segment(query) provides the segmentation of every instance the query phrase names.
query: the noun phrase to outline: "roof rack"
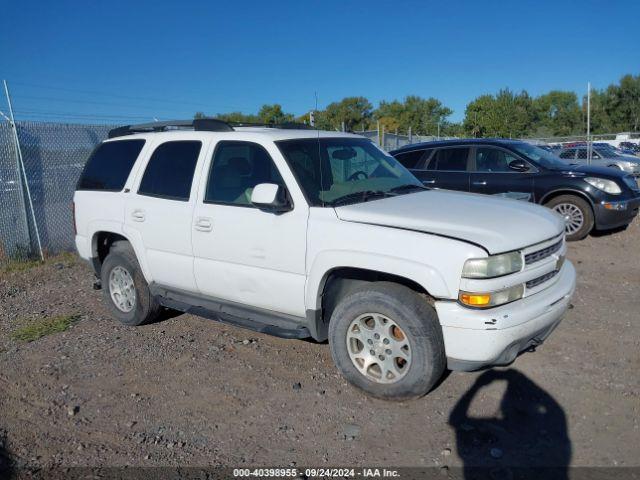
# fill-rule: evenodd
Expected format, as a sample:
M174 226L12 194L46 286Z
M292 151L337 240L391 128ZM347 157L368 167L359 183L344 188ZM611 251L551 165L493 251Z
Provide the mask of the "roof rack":
M202 118L204 119L183 120L166 121L147 123L143 124L129 125L116 128L109 131L108 138L118 137L137 133L154 132L158 132L175 129L184 128L192 128L197 131L206 131L225 132L234 131L233 127L228 123L218 119L208 118Z
M286 122L281 124L265 123L227 122L219 119L211 118L202 118L200 119L164 121L122 126L113 129L109 131L108 138L112 138L139 133L159 132L164 131L180 129L192 129L196 131L227 132L234 131L234 127L259 127L289 129L313 129L315 128L302 123Z

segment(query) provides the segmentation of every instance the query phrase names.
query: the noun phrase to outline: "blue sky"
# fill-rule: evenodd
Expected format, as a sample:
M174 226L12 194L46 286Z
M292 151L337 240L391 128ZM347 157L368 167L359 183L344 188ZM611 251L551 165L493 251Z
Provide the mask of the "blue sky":
M214 2L138 1L72 2L60 0L54 2L4 1L0 18L0 78L8 79L18 117L27 119L131 120L190 117L197 109L209 114L231 111L255 112L263 103L281 103L286 110L300 115L314 106L314 92L318 94L320 108L345 96L364 95L376 105L382 99L400 99L409 94L436 97L455 111L452 120L461 120L466 103L482 93L494 93L504 86L536 95L555 88L585 93L587 80L596 88L605 87L627 73L640 74L640 1L427 2L272 1ZM7 108L1 99L0 111Z

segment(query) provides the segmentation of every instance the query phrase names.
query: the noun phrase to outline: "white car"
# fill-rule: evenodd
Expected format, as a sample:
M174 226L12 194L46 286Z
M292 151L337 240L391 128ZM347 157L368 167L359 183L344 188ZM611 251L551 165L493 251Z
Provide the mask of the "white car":
M158 123L118 128L94 151L81 176L74 198L76 245L80 256L92 262L113 316L129 326L152 322L164 307L196 314L282 337L328 340L337 367L349 381L377 398L404 399L423 395L433 387L446 368L467 371L512 362L519 353L541 343L561 321L575 289L575 270L566 257L563 219L546 208L514 200L426 189L410 172L372 142L357 135L297 128L240 127L211 119Z

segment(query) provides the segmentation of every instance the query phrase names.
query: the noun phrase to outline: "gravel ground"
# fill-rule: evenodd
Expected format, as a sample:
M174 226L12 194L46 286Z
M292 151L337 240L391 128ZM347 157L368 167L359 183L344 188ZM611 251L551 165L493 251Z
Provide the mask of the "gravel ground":
M19 467L156 465L387 466L537 465L640 466L640 375L640 296L640 222L636 221L626 231L592 237L569 246L569 257L578 268L578 286L572 309L557 330L537 352L521 355L511 367L476 373L451 373L427 397L402 404L371 399L348 385L333 367L328 345L269 337L186 314L138 328L123 327L108 317L99 291L92 290L90 268L68 256L23 272L0 273L0 445ZM79 321L65 332L52 334L30 343L13 342L8 335L26 320L61 315L79 315Z

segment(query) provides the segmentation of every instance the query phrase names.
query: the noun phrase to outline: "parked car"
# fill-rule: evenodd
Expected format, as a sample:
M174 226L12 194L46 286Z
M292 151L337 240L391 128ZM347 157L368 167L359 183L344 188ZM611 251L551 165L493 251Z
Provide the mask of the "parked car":
M632 174L635 176L640 176L640 161L637 157L620 155L609 145L594 145L592 146L591 165L596 166L615 168ZM562 150L558 155L559 158L570 164L583 165L588 165L588 145L583 145Z
M81 176L74 197L77 252L92 264L112 315L126 325L140 325L155 320L164 308L192 313L287 338L327 339L338 370L353 384L376 397L404 400L427 393L446 370L469 370L510 363L521 352L543 341L557 326L568 307L575 288L575 269L565 257L564 223L559 216L537 205L428 189L400 163L369 140L353 134L286 128L239 127L214 119L119 127L94 151Z
M640 145L639 143L627 142L629 141L625 142L620 142L619 147L619 148L624 149L628 151L633 152L634 156L640 154Z
M570 166L545 150L521 141L494 139L470 139L414 144L391 152L405 167L409 168L427 187L505 196L526 200L549 207L565 218L567 239L571 241L582 239L594 229L605 230L628 225L638 213L640 194L637 181L630 175L610 169L584 166Z

